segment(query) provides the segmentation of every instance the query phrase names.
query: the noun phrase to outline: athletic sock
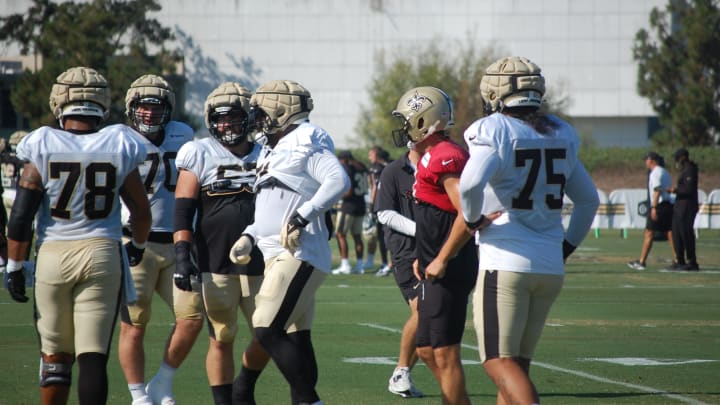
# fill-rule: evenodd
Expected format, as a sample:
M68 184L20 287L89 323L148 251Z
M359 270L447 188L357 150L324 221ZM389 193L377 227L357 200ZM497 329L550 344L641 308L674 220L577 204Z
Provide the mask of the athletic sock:
M145 383L137 383L133 384L128 384L128 388L131 394L133 400L136 400L141 398L146 395L145 387Z
M232 384L223 384L225 385L211 386L212 395L214 400L215 405L232 405Z
M233 383L232 400L234 405L255 405L256 403L254 397L254 391L256 383L262 371L263 370L256 370L250 369L243 365L241 370L238 376Z

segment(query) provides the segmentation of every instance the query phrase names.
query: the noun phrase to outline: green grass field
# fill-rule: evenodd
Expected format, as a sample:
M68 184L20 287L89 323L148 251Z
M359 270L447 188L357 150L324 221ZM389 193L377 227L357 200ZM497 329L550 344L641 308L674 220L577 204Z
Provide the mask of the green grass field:
M660 271L670 264L671 256L667 242L656 242L645 271L630 270L624 263L638 257L641 243L640 231L630 231L628 239L621 239L618 231L604 231L598 239L590 235L568 263L565 287L551 313L533 363L532 374L544 404L720 404L720 232L705 230L698 239L699 273L670 273ZM399 333L408 311L391 277L379 278L369 275L329 276L318 294L313 334L320 370L319 392L326 404L437 404L441 402L439 388L426 368L419 364L412 373L416 384L427 396L421 399L402 399L387 392L387 382L397 357ZM32 305L15 304L4 291L0 296L0 376L0 405L39 404L37 388L38 353L35 333L32 324ZM204 367L204 358L207 348L207 333L203 332L188 360L178 372L175 384L175 394L180 404L212 404ZM495 390L478 361L475 335L469 315L463 347L467 384L473 404L494 404ZM159 299L146 340L148 377L156 371L172 318ZM258 404L289 404L288 387L276 367L272 365L261 375L257 390ZM110 404L130 404L130 397L117 360L117 348L114 344L110 365ZM236 348L236 360L247 342L247 333L243 330ZM74 389L70 403L78 403Z

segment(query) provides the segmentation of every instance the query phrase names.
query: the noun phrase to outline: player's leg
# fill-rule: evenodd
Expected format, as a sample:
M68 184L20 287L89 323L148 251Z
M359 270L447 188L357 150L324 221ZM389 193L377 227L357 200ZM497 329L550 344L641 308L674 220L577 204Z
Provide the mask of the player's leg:
M77 242L78 246L73 249L75 253L71 259L67 257L65 267L77 269L78 278L75 286L74 311L75 343L78 365L78 396L80 404L103 404L107 401L108 389L107 362L114 329L119 311L122 287L121 246L118 242L106 239L96 238Z
M287 335L310 329L313 317L315 293L327 275L315 269L310 265L296 259L290 254L285 252L270 262L265 271L265 278L256 299L256 309L252 317L258 341L267 350L285 378L298 401L306 403L313 403L320 400L314 386L317 378L313 375L314 353L309 351L308 345L299 345L298 340Z
M173 308L176 320L175 325L168 338L162 362L156 374L147 384L147 393L156 404L160 404L164 401L168 402L173 399L173 380L177 370L189 354L203 327L203 309L199 283L194 283L193 291L183 291L173 285Z
M158 283L159 272L158 270L159 264L157 256L153 248L153 244L149 243L142 261L136 266L130 268L133 281L137 294L137 300L134 304L121 307L121 318L118 353L119 361L135 404L150 404L151 402L145 391L145 377L144 373L145 365L144 338L146 326L151 317L152 300L154 292Z
M419 397L424 395L416 389L411 377L411 371L418 359L418 355L416 349L416 335L418 327L417 292L418 281L414 276L411 262L401 262L397 263L394 273L395 279L403 297L407 303L410 311L410 314L403 327L400 339L400 345L398 359L396 366L388 382L388 390L392 393L405 397Z
M233 404L238 405L255 404L254 395L255 385L262 371L270 360L270 355L254 337L243 352L241 369L233 384L233 392L232 394ZM248 276L240 275L241 296L240 307L252 336L254 336L254 329L252 325L252 315L255 309L255 298L260 288L263 278L262 276Z
M228 404L232 402L232 387L234 375L234 362L233 347L238 328L237 317L237 311L240 303L241 291L239 276L222 274L202 273L203 299L209 326L210 343L206 359L206 368L208 379L216 404Z

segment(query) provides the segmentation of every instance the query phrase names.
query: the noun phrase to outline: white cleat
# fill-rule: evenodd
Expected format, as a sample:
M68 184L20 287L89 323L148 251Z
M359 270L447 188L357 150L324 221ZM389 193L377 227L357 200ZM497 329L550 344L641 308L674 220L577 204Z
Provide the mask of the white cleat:
M410 372L408 368L401 368L395 370L388 383L388 390L392 393L400 396L404 398L416 398L423 397L423 393L416 389L410 375Z
M149 396L147 395L145 395L142 397L132 401L132 405L153 405L153 403Z
M391 272L392 270L390 266L386 265L382 266L375 274L376 277L383 277L388 276Z
M149 404L164 405L176 405L176 401L174 399L172 395L171 389L169 390L163 387L161 387L155 382L152 378L145 388L149 398L153 400Z
M342 266L332 270L331 274L332 273L334 275L344 275L351 274L351 272L352 272L350 267L346 267Z

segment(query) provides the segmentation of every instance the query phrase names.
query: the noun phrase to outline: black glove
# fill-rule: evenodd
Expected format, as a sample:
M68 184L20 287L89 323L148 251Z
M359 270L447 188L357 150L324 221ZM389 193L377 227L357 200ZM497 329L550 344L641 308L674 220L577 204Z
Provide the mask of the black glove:
M7 288L13 300L17 302L24 303L30 299L26 295L24 267L19 270L7 273Z
M568 240L563 240L563 259L564 261L573 253L576 248L576 246L574 246L567 241Z
M142 260L144 254L145 248L138 248L132 240L129 240L124 246L127 255L129 260L129 265L132 267L137 266Z
M175 285L180 289L184 291L192 291L191 276L197 276L198 270L193 264L190 258L191 243L187 241L180 241L175 244L176 262L176 268L173 277Z

